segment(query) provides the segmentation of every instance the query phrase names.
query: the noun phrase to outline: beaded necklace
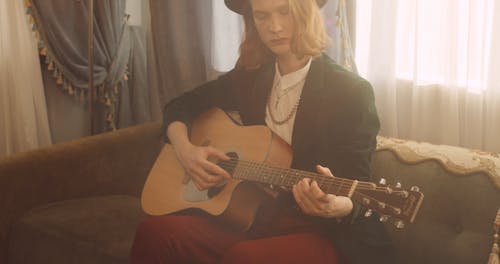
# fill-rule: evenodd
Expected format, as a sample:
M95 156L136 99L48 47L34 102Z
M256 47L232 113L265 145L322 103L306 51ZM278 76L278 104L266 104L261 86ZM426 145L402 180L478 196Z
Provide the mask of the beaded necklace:
M269 102L267 105L268 111L270 115L272 122L278 125L281 125L287 123L292 117L297 110L300 103L301 98L299 97L297 101L288 114L283 120L277 120L274 115L270 106L269 107Z

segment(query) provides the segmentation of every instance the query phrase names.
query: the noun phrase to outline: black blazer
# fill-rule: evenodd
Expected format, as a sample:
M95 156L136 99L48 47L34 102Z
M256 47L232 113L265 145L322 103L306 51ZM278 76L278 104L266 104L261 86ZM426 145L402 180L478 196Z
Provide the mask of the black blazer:
M301 101L298 107L292 137L293 160L292 168L315 172L315 165L320 164L330 168L334 176L365 181L370 181L370 165L371 155L376 146L376 136L379 130L379 122L375 106L372 87L367 81L338 65L325 54L313 60L302 91ZM253 71L241 70L234 70L175 99L165 106L164 113L163 134L170 123L174 121L182 121L189 126L190 122L200 114L212 107L219 107L225 110L234 110L239 112L244 125L265 125L265 109L270 93L275 72L274 64L270 64ZM353 213L342 222L332 221L327 225L341 255L348 259L347 263L391 263L390 258L393 246L382 225L373 217L369 218L359 217L363 209L359 204L354 203Z

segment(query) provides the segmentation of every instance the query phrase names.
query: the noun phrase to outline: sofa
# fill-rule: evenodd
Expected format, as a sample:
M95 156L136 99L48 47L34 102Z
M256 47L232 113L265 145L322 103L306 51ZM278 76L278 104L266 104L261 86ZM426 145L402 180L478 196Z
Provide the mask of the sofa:
M141 191L146 178L162 146L159 123L149 123L133 127L94 136L14 155L0 161L0 255L0 263L128 263L128 257L137 225L148 216L140 208ZM401 263L486 263L492 247L493 235L492 223L500 203L500 185L497 172L500 168L494 153L472 153L490 157L486 170L481 169L485 162L480 162L477 168L463 165L460 155L470 156L471 150L454 148L451 160L440 152L437 145L425 144L426 151L415 151L423 144L380 137L378 148L372 159L372 168L374 181L384 178L390 185L400 181L403 187L419 186L425 198L414 223L397 230L389 220L386 226L395 243ZM454 164L453 159L461 161Z

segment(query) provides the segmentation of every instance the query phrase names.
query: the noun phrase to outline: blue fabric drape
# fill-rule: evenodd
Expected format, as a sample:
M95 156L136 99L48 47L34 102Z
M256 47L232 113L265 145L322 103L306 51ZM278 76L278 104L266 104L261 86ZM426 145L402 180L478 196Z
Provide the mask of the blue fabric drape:
M138 39L131 35L131 28L127 23L127 16L125 12L125 0L100 0L94 2L94 69L93 73L98 101L95 105L96 113L93 119L97 132L115 129L119 126L119 121L126 119L120 116L120 98L129 98L134 89L147 89L147 81L142 78L135 78L133 84L128 81L130 73L127 68L132 54L138 54L144 58L135 58L135 62L142 61L140 66L136 64L134 68L143 73L145 66L144 52L132 52L131 48ZM46 55L45 61L48 68L52 72L58 83L67 93L84 101L88 98L88 27L89 9L87 1L79 0L75 1L59 0L27 0L28 10L34 17L34 30L39 33L41 54ZM149 113L145 113L139 122L149 120ZM135 123L129 120L122 123ZM149 96L138 96L143 99ZM143 86L137 88L135 84ZM140 48L142 45L134 45ZM130 112L127 117L131 116Z

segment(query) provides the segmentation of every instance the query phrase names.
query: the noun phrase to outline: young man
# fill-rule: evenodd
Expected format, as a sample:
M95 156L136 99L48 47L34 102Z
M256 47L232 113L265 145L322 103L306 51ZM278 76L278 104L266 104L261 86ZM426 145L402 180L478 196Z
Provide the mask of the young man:
M225 0L227 7L244 16L246 33L240 49L240 58L232 71L185 94L169 103L164 110L164 124L168 138L176 152L178 159L198 189L203 190L214 186L231 176L216 164L209 162L208 158L229 159L224 153L212 147L196 146L189 141L188 130L190 122L200 114L212 107L238 111L245 125L266 125L293 148L292 168L318 172L324 175L370 181L369 165L379 127L372 89L368 82L336 64L322 52L329 42L319 10L326 0ZM149 218L138 227L131 258L133 263L374 263L391 263L393 247L382 226L375 217L365 218L361 216L363 209L349 198L324 193L315 181L305 178L294 184L292 193L281 194L273 203L274 216L257 220L249 233L234 232L207 214L192 212Z

